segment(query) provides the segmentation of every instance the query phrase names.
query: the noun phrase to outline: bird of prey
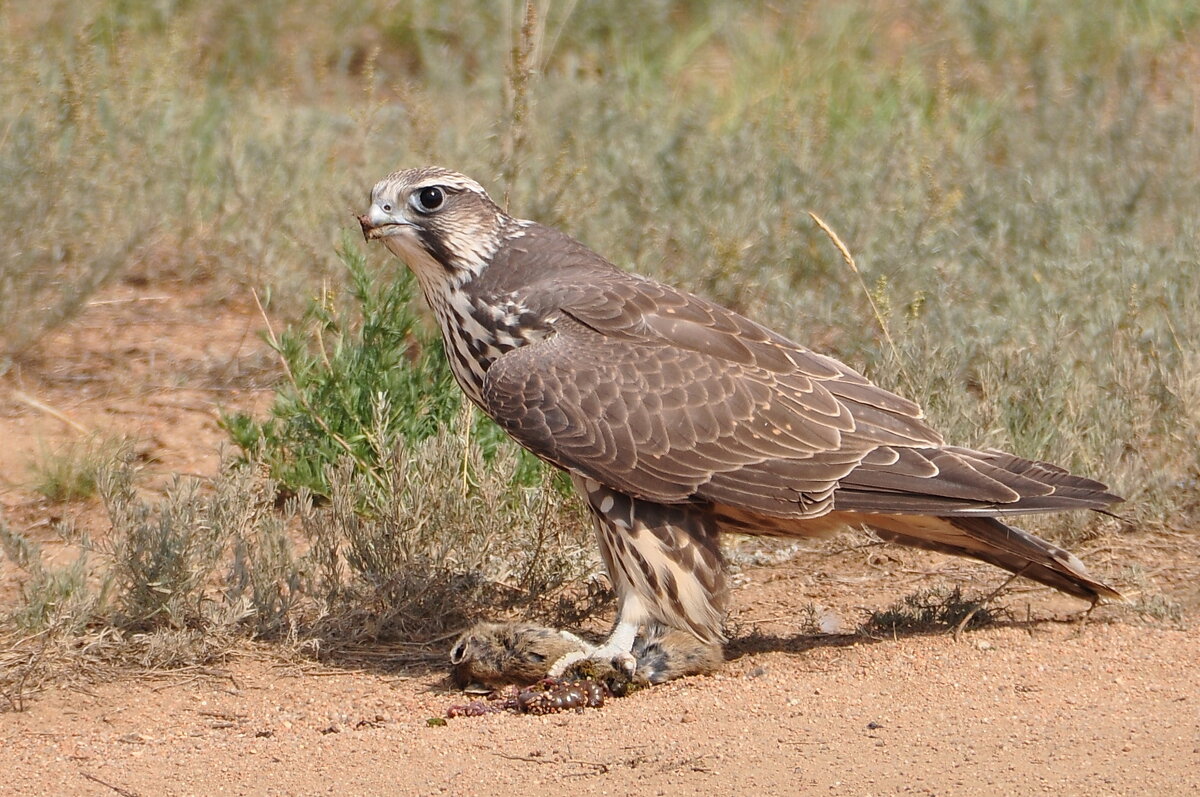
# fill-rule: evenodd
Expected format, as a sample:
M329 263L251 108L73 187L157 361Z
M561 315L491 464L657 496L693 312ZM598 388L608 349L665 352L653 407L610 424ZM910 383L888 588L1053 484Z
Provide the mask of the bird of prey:
M1054 466L995 450L977 450L946 444L915 403L874 385L860 373L716 303L621 269L563 232L504 213L476 181L450 170L431 167L394 172L372 187L369 211L358 218L366 239L380 241L412 270L438 322L452 372L466 395L525 448L568 473L592 511L600 550L619 603L610 637L589 655L594 659L629 661L635 637L654 624L690 632L701 642L720 645L726 600L724 567L718 539L722 531L804 537L821 535L845 526L869 528L884 540L978 559L1090 601L1121 596L1091 575L1075 555L1007 523L1008 517L1028 513L1103 507L1121 500L1103 484Z

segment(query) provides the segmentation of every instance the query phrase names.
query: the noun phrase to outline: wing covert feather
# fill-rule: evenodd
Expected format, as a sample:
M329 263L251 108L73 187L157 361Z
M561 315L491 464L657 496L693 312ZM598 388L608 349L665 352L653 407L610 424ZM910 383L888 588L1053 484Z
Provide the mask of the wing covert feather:
M537 286L541 295L555 296L553 335L500 356L486 374L483 391L485 410L524 446L556 465L633 496L665 503L712 502L776 517L813 517L833 510L909 514L984 515L1103 505L1116 500L1102 485L1051 466L1002 453L945 446L913 402L878 387L839 361L813 352L723 307L644 278L608 270Z
M745 334L763 350L732 344L703 344L700 331L680 345L645 332L638 336L630 313L614 313L610 302L603 313L572 305L556 323L556 335L507 353L491 366L484 383L485 409L524 446L557 465L637 497L664 502L732 500L735 494L747 509L784 516L803 516L826 511L836 482L881 442L905 443L937 439L920 420L916 406L870 385L861 376L829 359L811 353L722 308L705 309L715 337ZM846 377L855 397L882 394L862 411L880 419L873 425L852 415L853 402L841 399L831 390L832 382ZM703 330L687 317L673 329ZM884 406L912 413L893 417Z

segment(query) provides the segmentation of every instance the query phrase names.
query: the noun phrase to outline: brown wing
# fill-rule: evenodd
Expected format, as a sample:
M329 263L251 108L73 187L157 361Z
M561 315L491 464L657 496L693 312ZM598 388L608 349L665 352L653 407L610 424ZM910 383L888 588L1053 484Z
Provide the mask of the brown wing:
M485 409L516 439L535 453L569 470L634 496L662 502L707 501L779 517L809 517L838 510L927 514L992 514L1108 504L1115 500L1101 485L1049 466L1002 454L942 446L941 437L924 423L918 405L871 384L864 376L831 358L816 354L729 310L661 284L617 271L596 271L585 284L587 289L562 293L553 337L502 356L489 369L484 386Z
M885 445L868 454L859 466L840 482L835 499L835 509L841 511L876 512L949 516L1010 515L1048 511L1104 507L1123 500L1100 482L1078 476L1052 464L1024 459L999 451L979 451L958 447L900 449Z

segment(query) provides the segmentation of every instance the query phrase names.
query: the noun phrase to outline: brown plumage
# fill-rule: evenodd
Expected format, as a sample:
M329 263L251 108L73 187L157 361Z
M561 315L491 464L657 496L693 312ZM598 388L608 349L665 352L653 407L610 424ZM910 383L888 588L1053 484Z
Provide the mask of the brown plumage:
M527 449L570 473L594 512L603 557L618 592L618 624L599 655L628 654L639 629L654 621L689 631L705 642L719 642L724 604L724 570L717 541L722 530L812 537L846 525L871 528L887 540L980 559L1088 600L1120 596L1092 576L1075 556L997 519L1025 513L1103 507L1120 500L1098 482L1000 451L978 451L945 444L914 403L874 385L853 369L698 296L622 271L562 232L508 216L471 179L439 168L395 172L373 187L370 211L359 219L366 237L380 240L412 269L438 319L452 371L468 396Z

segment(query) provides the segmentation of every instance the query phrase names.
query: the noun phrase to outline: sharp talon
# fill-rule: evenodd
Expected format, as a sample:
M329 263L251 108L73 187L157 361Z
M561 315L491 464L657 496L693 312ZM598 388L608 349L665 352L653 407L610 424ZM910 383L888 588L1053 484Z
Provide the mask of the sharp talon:
M630 652L625 652L617 655L611 661L611 665L613 669L622 674L627 678L632 679L636 672L638 663L635 657Z

